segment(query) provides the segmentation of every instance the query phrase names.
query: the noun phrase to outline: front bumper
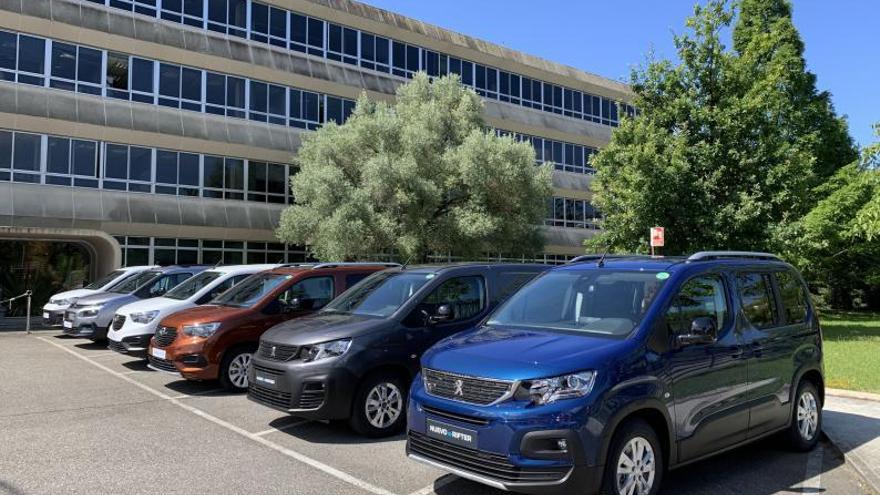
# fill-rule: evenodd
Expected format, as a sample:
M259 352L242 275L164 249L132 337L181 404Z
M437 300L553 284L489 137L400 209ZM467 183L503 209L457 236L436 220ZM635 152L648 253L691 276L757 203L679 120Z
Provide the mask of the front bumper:
M152 334L146 334L123 337L121 340L117 340L118 336L112 335L112 330L108 336L108 348L117 352L138 357L146 358L149 345Z
M305 364L300 361L284 362L268 360L255 355L248 374L249 387L247 396L250 400L274 409L308 419L323 420L347 419L350 415L352 400L356 390L358 378L336 359L332 359L325 363L320 362Z
M66 308L49 309L48 307L44 307L42 313L42 321L44 326L58 327L62 325Z
M77 337L88 338L94 341L97 341L106 339L108 324L106 316L102 315L102 311L99 310L97 314L93 316L85 316L81 313L85 310L79 309L69 309L64 312L64 317L62 323L62 330L64 334Z
M601 432L591 433L584 425L585 411L564 411L560 408L551 408L543 411L526 409L526 405L509 403L492 406L472 406L458 402L427 395L422 387L414 384L408 409L407 455L412 459L498 489L535 494L597 493L601 484L604 466L594 463L601 444ZM442 439L428 432L428 420L471 433L475 438L473 445L463 445ZM563 439L566 446L563 451L558 445Z

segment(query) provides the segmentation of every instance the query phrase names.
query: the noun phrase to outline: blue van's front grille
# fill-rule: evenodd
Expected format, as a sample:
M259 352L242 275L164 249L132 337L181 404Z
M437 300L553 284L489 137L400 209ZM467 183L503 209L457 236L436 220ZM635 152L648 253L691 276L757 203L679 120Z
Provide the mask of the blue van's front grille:
M503 399L511 393L513 386L513 382L481 378L440 371L428 369L422 371L425 388L430 395L480 405L488 405Z
M432 461L506 483L553 483L562 480L570 470L570 467L546 467L526 468L513 465L506 456L470 449L439 440L433 439L412 430L408 434L409 452Z

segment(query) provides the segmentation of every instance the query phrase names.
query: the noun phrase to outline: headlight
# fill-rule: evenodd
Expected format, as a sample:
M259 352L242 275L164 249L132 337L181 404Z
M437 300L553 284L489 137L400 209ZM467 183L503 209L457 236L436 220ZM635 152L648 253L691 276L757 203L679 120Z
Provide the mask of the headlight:
M158 309L157 310L150 311L130 314L131 320L137 323L147 324L154 320L159 313Z
M212 336L219 328L221 324L220 322L214 322L210 323L207 323L195 325L184 325L182 328L184 334L189 336L206 337Z
M102 305L97 305L84 310L81 310L79 314L80 317L92 317L97 316L101 309Z
M55 305L63 306L65 305L69 305L72 301L73 300L63 299L50 299L49 303Z
M523 382L523 386L526 390L532 402L537 405L549 404L560 400L581 397L589 394L593 387L595 380L596 373L592 371L587 371L558 377L533 380Z
M349 350L351 343L351 339L343 339L314 345L304 346L300 354L301 358L304 362L311 362L323 359L342 356Z

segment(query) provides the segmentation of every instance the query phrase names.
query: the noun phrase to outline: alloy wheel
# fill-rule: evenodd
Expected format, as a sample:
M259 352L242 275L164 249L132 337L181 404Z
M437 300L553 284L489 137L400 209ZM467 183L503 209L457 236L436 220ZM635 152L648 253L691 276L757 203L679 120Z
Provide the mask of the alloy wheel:
M234 357L229 364L228 373L229 381L237 388L243 389L248 387L248 370L252 357L252 353L243 353Z
M384 382L378 384L370 390L366 397L365 408L366 416L371 425L377 428L384 429L394 424L401 415L403 407L403 400L401 392L395 384L388 382Z
M797 410L797 424L799 432L803 440L807 441L811 441L817 433L819 420L818 403L814 395L811 391L807 390L802 393L798 401Z
M622 450L618 460L616 473L618 493L622 495L648 495L652 490L656 473L656 465L654 451L649 441L642 437L634 437L628 441Z

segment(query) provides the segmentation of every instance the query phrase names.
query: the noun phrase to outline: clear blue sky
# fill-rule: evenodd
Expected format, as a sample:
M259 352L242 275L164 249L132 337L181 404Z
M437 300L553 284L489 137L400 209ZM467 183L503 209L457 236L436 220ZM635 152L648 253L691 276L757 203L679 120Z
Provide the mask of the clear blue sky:
M684 32L684 20L692 11L695 0L438 0L363 0L370 4L465 34L480 38L616 80L627 81L631 67L642 62L646 53L653 47L658 57L675 58L671 32ZM851 136L863 146L873 142L872 123L880 121L880 55L877 38L880 27L880 0L794 0L794 21L805 43L808 68L818 76L818 89L831 91L837 112L848 117Z

